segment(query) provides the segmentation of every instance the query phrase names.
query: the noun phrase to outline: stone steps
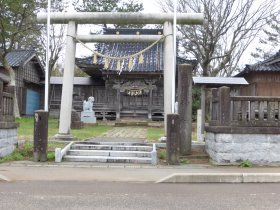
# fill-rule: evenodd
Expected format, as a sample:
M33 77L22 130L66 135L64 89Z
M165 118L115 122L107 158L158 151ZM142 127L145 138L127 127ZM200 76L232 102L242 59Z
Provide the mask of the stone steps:
M151 157L151 152L139 151L120 151L102 150L69 150L68 153L69 155L82 156L103 156L120 157Z
M123 145L109 145L103 144L105 145L87 144L76 144L72 145L71 149L80 150L108 150L125 151L144 151L151 152L153 148L150 146L137 146L131 145L133 146Z
M67 155L63 158L67 161L80 162L93 162L112 163L136 163L147 164L151 164L151 158L147 158L131 157L118 157L100 156L77 156Z
M102 143L90 142L81 142L72 144L66 155L62 158L66 161L83 162L91 162L114 163L139 163L152 164L150 163L156 164L156 154L155 147L148 145L136 143L124 143L120 142L120 143L115 142L111 143L106 142Z

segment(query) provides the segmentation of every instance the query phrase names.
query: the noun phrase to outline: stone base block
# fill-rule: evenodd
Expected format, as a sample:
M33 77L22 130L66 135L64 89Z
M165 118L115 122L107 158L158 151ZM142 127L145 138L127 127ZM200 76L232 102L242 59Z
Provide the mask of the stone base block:
M85 123L96 123L96 121L95 112L93 111L85 111L81 112L81 121Z
M239 163L244 160L248 160L257 165L280 165L280 140L279 135L275 134L240 134L218 133L211 133L207 132L206 139L205 143L207 152L212 160L218 164L226 164L230 163L235 164Z
M4 157L12 153L16 147L17 143L17 129L15 128L0 128L0 158L3 157Z
M80 121L74 121L72 122L71 123L71 129L82 129L84 127L84 123Z

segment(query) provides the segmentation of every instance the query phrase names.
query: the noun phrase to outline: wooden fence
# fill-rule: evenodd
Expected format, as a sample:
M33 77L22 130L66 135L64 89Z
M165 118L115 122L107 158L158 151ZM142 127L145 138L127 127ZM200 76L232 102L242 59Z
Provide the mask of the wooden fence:
M224 126L247 127L278 127L280 124L279 114L280 112L280 97L267 97L245 96L230 96L230 88L222 87L218 89L212 89L212 93L211 112L211 117L210 126Z
M2 81L0 79L0 122L10 122L14 121L14 107L13 103L14 97L14 91L13 87L4 87L4 85Z

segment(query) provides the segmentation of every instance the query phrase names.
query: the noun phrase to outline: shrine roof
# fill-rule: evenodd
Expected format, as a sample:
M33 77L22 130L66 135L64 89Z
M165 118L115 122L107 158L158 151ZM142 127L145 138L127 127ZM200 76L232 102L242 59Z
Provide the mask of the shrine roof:
M268 58L263 61L255 63L255 64L250 65L246 65L246 66L243 71L242 71L235 76L236 77L244 76L245 74L253 72L280 72L280 49L277 53L272 56Z
M163 56L164 48L163 42L159 42L150 49L143 53L144 59L143 64L139 63L139 57L133 58L133 66L130 72L129 67L129 59L124 60L121 64L121 72L144 73L151 73L149 72L158 73L163 73ZM151 43L100 43L95 46L98 52L107 56L116 57L122 57L131 55L137 53L142 50L151 45ZM91 68L97 70L111 72L116 71L117 67L117 60L110 60L108 69L104 70L104 59L99 57L97 60L97 64L93 64L93 56L89 56L82 58L76 58L76 65L83 69L87 68L87 69ZM154 35L158 35L163 34L163 29L104 29L103 34L107 35L118 34L133 34ZM197 60L188 60L178 57L177 58L177 64L190 64L197 65ZM85 72L89 73L89 69Z

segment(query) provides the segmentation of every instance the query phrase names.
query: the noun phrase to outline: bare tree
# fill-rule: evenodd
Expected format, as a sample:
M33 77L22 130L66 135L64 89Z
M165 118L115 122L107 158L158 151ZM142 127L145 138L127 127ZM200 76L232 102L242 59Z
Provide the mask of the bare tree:
M65 41L65 36L66 26L62 24L57 24L55 25L50 25L50 36L49 57L49 75L51 75L51 73L55 68L55 66L57 62L61 55L61 53L64 47ZM35 42L34 45L35 45L41 59L41 61L45 66L45 52L47 47L46 44L46 39L47 29L46 24L42 25L41 24L40 32L41 32L39 36L37 36L37 45ZM65 11L69 7L68 3L60 0L52 0L51 3L51 11L54 12L60 12ZM48 12L46 10L47 5L44 1L41 8L44 12Z
M280 49L275 47L280 45L280 9L277 14L273 15L270 19L267 20L267 24L265 28L259 37L259 43L257 47L255 48L255 52L252 52L251 55L252 56L259 61L266 59L271 56L279 50Z
M204 76L230 76L235 71L239 61L244 52L263 27L266 22L265 20L274 12L273 8L275 0L271 0L261 3L257 0L179 0L178 5L178 12L195 12L199 13L203 12L205 20L203 26L178 26L178 30L181 34L181 41L180 43L184 50L184 54L192 55L197 59L201 67L201 74ZM164 12L173 11L173 0L164 0L158 2Z

